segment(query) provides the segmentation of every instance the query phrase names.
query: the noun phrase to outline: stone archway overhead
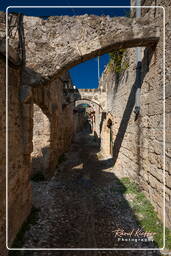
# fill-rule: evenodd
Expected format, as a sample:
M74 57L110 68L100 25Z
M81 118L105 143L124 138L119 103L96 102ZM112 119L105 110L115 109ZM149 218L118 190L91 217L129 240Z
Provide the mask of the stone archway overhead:
M102 109L102 107L100 103L96 101L89 99L84 98L77 100L75 103L75 105L76 107L82 104L87 104L91 106L92 107L100 107L98 108Z
M150 17L134 18L118 17L112 18L108 16L85 15L79 16L59 16L51 17L47 20L35 17L24 17L25 37L27 56L26 62L27 66L43 76L43 78L50 79L56 78L60 73L82 62L111 51L114 49L135 47L138 46L150 46L157 43L159 39L159 33L157 25L154 20L150 20Z
M79 104L83 103L87 103L93 105L91 104L95 105L96 109L98 107L101 111L105 109L106 107L106 90L100 90L99 88L97 89L76 89L75 94L74 100L76 107Z

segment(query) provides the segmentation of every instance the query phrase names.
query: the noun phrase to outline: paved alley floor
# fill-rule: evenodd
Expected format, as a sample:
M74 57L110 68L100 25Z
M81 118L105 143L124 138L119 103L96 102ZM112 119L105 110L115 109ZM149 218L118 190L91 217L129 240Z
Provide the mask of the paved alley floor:
M115 230L122 229L127 232L141 228L137 223L136 218L128 202L121 191L124 191L124 187L120 189L123 186L112 171L112 163L111 159L105 159L101 156L98 144L93 136L84 131L76 136L69 152L65 154L65 159L58 168L53 178L49 181L33 182L33 204L39 211L38 218L34 224L30 225L28 230L25 231L23 238L23 248L116 248L149 248L153 247L152 242L130 241L119 241L119 236ZM65 255L67 256L88 255L159 255L156 251L102 251L24 251L20 254L27 256L31 255L35 256L40 255Z

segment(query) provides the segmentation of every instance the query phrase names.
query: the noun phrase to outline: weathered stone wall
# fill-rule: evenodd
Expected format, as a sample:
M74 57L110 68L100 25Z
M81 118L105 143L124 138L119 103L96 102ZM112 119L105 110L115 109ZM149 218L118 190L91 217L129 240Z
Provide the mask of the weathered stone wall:
M6 112L5 107L5 94L6 96L5 89L5 62L0 57L0 91L1 95L0 102L0 107L1 111L0 114L0 118L1 122L0 123L0 130L1 134L0 141L0 231L1 229L0 236L0 253L7 255L6 253L5 246L5 240L6 228L5 224L6 220L5 205L5 195L6 197L5 191L5 187L6 177L5 173L6 169L5 153L5 144L6 146L5 137L6 133L5 116Z
M6 234L5 221L7 218L8 228L8 237L7 246L11 247L16 234L27 217L29 215L31 207L31 186L29 182L30 170L30 154L32 150L32 145L31 141L32 135L32 105L24 105L21 101L21 73L22 69L20 51L17 51L18 47L19 35L17 31L18 19L18 15L10 16L9 23L11 33L9 37L8 58L8 95L6 95L6 63L5 61L6 53L5 30L5 13L0 12L0 90L1 94L0 101L0 114L1 118L0 127L1 136L0 151L0 204L0 255L6 255L7 251L5 248L5 238ZM6 96L8 99L8 146L7 144L8 152L8 161L6 162L5 140L6 136L5 113L6 115ZM8 198L7 202L8 206L8 219L5 210L5 182L7 178L8 183L8 190L7 194ZM13 49L13 40L11 35L15 35L15 42L17 47ZM7 167L7 177L5 176L6 165Z
M70 96L65 95L64 90L66 83L68 87L72 88L72 83L68 73L65 73L57 79L49 83L45 86L39 86L32 88L33 102L39 106L43 112L39 116L40 110L39 111L36 119L37 123L35 129L37 130L41 127L40 135L34 133L33 142L39 145L38 155L35 148L32 154L34 157L37 153L37 158L33 158L33 168L35 167L34 165L36 162L40 165L45 176L50 177L53 173L58 163L59 158L68 148L70 146L72 137L74 132L74 128L73 111L74 103L70 102ZM45 127L41 126L40 121L44 123ZM40 138L44 137L44 141ZM45 113L46 117L43 117ZM42 142L40 145L40 139Z
M5 164L6 166L5 157L5 134L6 130L5 125L5 62L0 59L0 93L1 91L0 106L1 110L0 117L1 122L0 123L0 129L2 135L4 135L0 137L0 164L0 200L1 203L0 208L0 231L1 229L0 238L0 250L1 254L4 250L5 252L5 217Z
M136 49L128 49L127 52L129 59L129 65L118 85L116 84L114 72L105 70L103 81L106 85L108 89L108 114L104 120L102 134L105 133L105 127L109 118L112 119L113 125L113 149L114 171L119 175L132 177L140 186L145 192L154 206L161 220L163 220L163 131L163 60L163 24L162 9L150 10L146 9L142 15L153 17L159 25L161 36L156 48L142 48L142 70L141 77L142 81L141 90L141 109L139 117L136 119L135 113L133 112L135 100L136 84ZM157 1L157 5L162 5L166 7L166 225L171 228L171 207L170 198L171 194L170 173L171 168L170 147L170 142L171 136L170 132L171 112L170 99L171 101L170 90L170 73L171 57L170 53L171 37L171 22L170 24L171 10L168 1ZM143 3L149 6L149 0ZM150 4L156 5L155 1Z
M162 192L163 187L161 187L162 180L161 173L161 169L163 166L163 157L164 153L162 153L160 162L158 161L159 157L157 155L162 151L163 143L163 111L164 111L162 103L163 91L163 62L161 57L163 53L162 40L160 40L160 43L157 48L156 59L156 72L151 74L153 79L158 83L160 87L155 88L156 92L150 95L149 100L151 104L150 115L152 120L152 124L154 127L154 121L156 126L155 133L155 141L153 141L153 148L151 147L152 154L150 153L151 160L153 165L157 165L159 171L155 171L157 170L152 167L150 173L152 177L151 180L152 191L150 192L155 194L151 196L157 205L162 199L162 193L158 196L160 190ZM159 5L165 6L166 18L166 53L166 59L165 63L166 67L166 88L165 86L166 98L165 106L166 108L165 112L166 122L166 167L166 171L165 175L166 179L166 225L171 227L171 197L170 170L170 165L171 161L169 152L170 150L170 139L171 137L169 132L170 128L169 124L171 119L170 94L170 70L171 58L170 54L171 32L171 25L170 21L171 13L171 7L167 1L159 1ZM154 17L160 21L161 27L163 26L163 16L158 8L157 10L150 10L149 14L144 11L143 15L151 15L149 16ZM147 6L147 0L143 3ZM157 81L156 73L158 73L158 79ZM158 207L159 212L161 207ZM152 3L155 4L155 2Z
M30 156L33 149L33 155L40 152L36 152L35 148L39 142L43 143L42 138L43 133L48 132L48 126L42 127L40 122L37 123L37 130L39 130L41 125L41 138L38 136L33 136L33 101L39 105L47 116L48 116L50 124L50 134L49 161L44 161L48 170L53 170L58 162L59 156L68 149L71 142L74 127L73 122L73 103L67 102L70 100L63 93L64 83L62 79L69 79L68 74L61 76L60 79L54 81L46 87L37 87L33 89L33 98L26 104L21 101L21 69L13 64L9 68L9 85L8 89L9 93L9 142L8 146L9 150L8 165L8 192L9 238L8 246L11 247L13 241L22 224L26 219L30 212L32 204L31 193L30 174L31 176L31 165ZM0 130L1 134L0 159L1 164L0 169L1 200L0 215L0 225L1 229L0 236L0 250L2 251L2 255L5 255L5 62L4 58L0 58L0 89L2 97L0 102L1 116ZM41 121L40 111L34 115L37 120ZM52 175L52 173L45 173L48 177ZM32 146L32 138L33 139L34 149Z
M85 122L85 112L80 111L78 110L74 110L74 135L82 130L84 126Z
M17 232L30 212L31 206L31 187L29 181L30 164L28 156L30 155L32 149L26 140L31 123L25 123L28 117L31 113L31 107L25 107L21 104L19 96L20 88L20 68L15 67L15 62L13 66L9 65L8 100L8 173L8 236L9 237L8 246L10 247ZM0 103L0 113L1 117L0 130L1 134L0 153L0 187L1 189L0 194L1 198L0 203L0 225L1 229L0 236L0 249L3 251L1 255L5 255L5 192L5 165L7 164L5 160L5 134L6 130L5 121L5 87L6 89L5 80L5 61L0 57L0 90L1 94ZM23 129L27 135L23 137Z
M164 115L166 120L165 121L166 149L162 156L165 154L166 160L166 164L165 168L166 170L165 174L166 186L166 192L165 196L166 202L166 225L171 229L171 131L171 86L170 82L171 80L171 53L170 55L171 47L171 5L169 1L165 0L158 1L152 1L149 5L157 5L165 7L165 32L166 30L165 38L165 64L160 57L163 53L162 41L161 39L159 44L157 50L156 62L157 70L156 70L159 75L159 84L162 86L158 89L161 91L161 95L163 96L163 69L164 63L165 65L166 78L165 81L165 111ZM158 122L163 116L163 104L160 110L156 106L156 102L159 102L161 106L162 96L155 97L157 96L153 95L154 102L152 102L153 113L150 113L156 116L155 121L157 123L157 127L155 135L156 140L154 145L153 150L157 155L160 149L161 152L161 147L163 147L163 122ZM159 177L159 171L156 173L156 169L151 171L152 176L154 176L153 180L151 178L151 183L153 182L153 191L157 192L161 188L160 184L162 180L161 175ZM160 23L161 27L163 27L163 14L159 9L153 10L151 9L146 15L146 8L143 12L143 16L151 14L150 16L158 19ZM162 195L159 197L155 197L155 201L157 204L157 200L161 200ZM154 72L153 77L157 80L156 74ZM148 6L148 2L147 0L143 4ZM156 163L157 158L156 156L155 161ZM163 162L162 165L163 168Z
M101 141L101 151L103 155L103 156L108 157L112 157L113 153L113 115L109 113L102 119L101 130L101 135L100 133ZM103 118L103 115L102 116Z
M43 173L47 171L49 163L50 135L50 123L48 118L36 104L34 104L33 115L33 151L31 155L32 161L32 173L30 174L34 175L37 173L41 172Z

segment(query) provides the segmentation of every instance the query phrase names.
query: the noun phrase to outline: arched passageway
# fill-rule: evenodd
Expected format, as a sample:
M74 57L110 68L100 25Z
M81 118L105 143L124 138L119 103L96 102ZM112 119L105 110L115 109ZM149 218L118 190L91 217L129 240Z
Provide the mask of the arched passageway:
M82 130L85 129L90 133L92 133L95 120L95 113L94 108L87 103L80 103L82 104L78 104L76 108L75 106L75 110L77 110L77 113L82 113ZM76 126L78 126L77 124Z
M36 177L41 176L41 175L46 176L48 171L49 166L50 154L50 122L48 118L36 104L34 104L33 113L33 150L31 155L32 167L31 175L32 179L36 179Z
M96 101L89 99L82 98L84 99L80 99L75 102L75 106L78 107L79 105L86 104L90 107L86 109L86 111L88 116L89 122L91 125L91 130L92 132L96 137L98 140L100 136L100 123L101 121L103 108L102 108L101 104Z

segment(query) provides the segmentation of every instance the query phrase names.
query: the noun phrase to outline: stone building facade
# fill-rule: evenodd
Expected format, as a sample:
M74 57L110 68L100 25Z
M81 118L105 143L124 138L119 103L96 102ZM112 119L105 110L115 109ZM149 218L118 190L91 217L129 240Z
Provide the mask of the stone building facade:
M164 153L166 158L166 170L165 174L166 184L166 226L171 228L171 175L170 142L171 137L170 130L171 117L170 72L171 57L170 53L171 35L171 25L170 21L171 15L171 8L168 1L151 1L150 5L160 5L165 7L166 15L166 82L164 85L164 61L163 52L164 46L163 39L163 9L142 9L142 15L145 17L149 16L154 19L159 24L161 37L157 45L153 47L142 48L141 90L140 103L140 113L137 118L134 111L137 78L136 55L136 49L127 49L126 53L128 58L128 67L122 75L118 83L116 83L116 76L115 72L108 69L104 70L103 79L104 86L107 86L107 115L104 120L101 137L106 139L102 139L102 152L109 153L110 142L109 135L108 121L112 120L112 139L114 170L119 177L124 176L130 177L138 183L140 187L146 194L154 206L161 220L164 222L164 159ZM166 133L166 153L164 150L164 128ZM166 93L165 104L165 115L164 112L164 88ZM166 128L163 122L164 114L166 119ZM149 4L149 1L143 1L144 6Z

